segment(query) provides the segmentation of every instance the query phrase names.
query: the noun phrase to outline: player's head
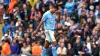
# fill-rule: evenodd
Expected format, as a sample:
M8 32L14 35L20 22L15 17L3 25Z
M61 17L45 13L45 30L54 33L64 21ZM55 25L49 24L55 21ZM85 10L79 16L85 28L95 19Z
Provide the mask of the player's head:
M57 11L57 6L55 4L51 4L50 7L50 11L53 13L55 13L56 9Z

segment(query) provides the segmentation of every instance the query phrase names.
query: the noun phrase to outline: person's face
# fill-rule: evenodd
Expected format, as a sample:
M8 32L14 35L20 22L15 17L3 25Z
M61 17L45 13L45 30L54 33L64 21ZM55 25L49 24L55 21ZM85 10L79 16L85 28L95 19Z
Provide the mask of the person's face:
M71 47L71 44L69 42L68 47Z
M96 45L94 43L93 47L96 48Z
M50 5L51 12L54 13L55 13L57 9L51 6Z
M33 8L32 6L31 11L34 12L35 10L34 6Z
M37 3L41 2L39 1L41 0L37 0Z
M85 15L85 12L82 12L82 15Z
M83 44L84 47L86 47L86 44Z
M96 9L99 10L100 8L99 6L96 6Z
M26 47L26 43L23 43L23 47Z
M27 8L26 4L23 4L23 9L26 9Z
M79 44L80 42L80 40L78 39L76 39L76 43Z
M90 11L90 15L93 15L93 11Z
M64 16L60 15L60 19L63 19L63 17Z
M22 28L20 26L19 31L22 31Z
M25 32L24 37L28 37L28 34L26 33Z
M93 29L92 34L95 35L96 33L95 29L94 31Z
M11 41L14 43L16 43L16 40Z
M90 0L90 3L93 3L93 0Z
M68 2L72 2L72 0L68 0Z
M27 16L25 19L26 20L28 20Z
M12 20L11 24L14 25L14 22Z
M89 42L90 41L90 37L88 36L87 38L87 42Z
M62 43L60 45L62 49L64 47L64 43Z
M88 30L88 28L84 28L84 31L87 32Z
M28 38L25 40L28 42L30 42L30 39Z

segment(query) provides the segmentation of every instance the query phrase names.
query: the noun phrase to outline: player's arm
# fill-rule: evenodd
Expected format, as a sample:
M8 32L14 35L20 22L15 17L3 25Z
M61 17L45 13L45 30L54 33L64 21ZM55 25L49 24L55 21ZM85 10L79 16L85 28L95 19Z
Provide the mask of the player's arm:
M35 36L40 28L42 26L43 22L47 20L47 15L45 13L42 18L42 19L34 32L33 36L34 35Z
M34 35L36 35L42 25L44 21L42 19L34 32Z

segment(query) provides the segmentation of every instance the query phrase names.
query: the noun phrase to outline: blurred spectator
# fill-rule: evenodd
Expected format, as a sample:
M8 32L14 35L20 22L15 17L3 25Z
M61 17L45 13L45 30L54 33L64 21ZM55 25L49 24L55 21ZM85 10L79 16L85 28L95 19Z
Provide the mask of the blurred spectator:
M100 9L100 5L97 5L95 11L95 15L97 19Z
M7 33L5 33L3 37L2 36L1 41L4 40L9 40L11 42L12 41L12 37Z
M10 43L11 55L18 55L19 49L18 43L17 45L15 38L14 40L13 38L12 43Z
M10 22L10 17L8 11L4 11L6 12L3 14L3 18L5 22L6 20L9 24L10 23L9 20Z
M93 56L99 56L99 49L97 45L95 44L93 44L93 48L92 53Z
M71 43L68 43L68 45L67 49L68 47L67 52L67 56L74 56L74 49L72 47Z
M76 41L73 46L75 54L73 55L79 55L79 53L77 52L82 51L82 47L83 47L80 41L80 39L76 39Z
M91 56L92 52L92 45L91 40L89 36L87 36L86 41L87 45L86 45L88 49L88 56Z
M62 41L60 44L60 47L58 47L57 52L58 56L66 56L67 52L66 54L67 49L64 47L64 43Z
M35 56L40 56L42 52L42 48L39 43L32 43L32 55Z
M22 55L30 55L31 53L30 54L31 49L29 45L28 47L25 41L23 44L23 47L21 49Z
M2 46L1 55L5 55L4 56L6 55L7 56L11 54L11 52L10 45L9 45L7 40L5 40L2 42Z
M98 25L100 22L100 14L99 12L97 19L96 17L96 21L95 21Z
M2 32L3 34L7 33L8 29L10 28L10 24L5 21L4 24L4 26L2 28Z
M22 20L25 20L25 16L29 17L27 18L30 19L30 9L29 11L27 7L29 7L25 4L23 4L22 7L22 9L20 13L20 16Z
M43 2L40 1L42 0L37 0L36 4L34 5L37 10L41 11L42 5L43 7Z
M3 13L4 11L3 6L4 4L4 0L0 0L0 24L3 24L1 22Z
M66 2L65 6L65 10L66 8L69 16L70 16L71 13L74 8L74 4L75 6L74 2L71 1L73 0L68 0L68 2Z
M94 12L95 8L96 5L93 0L90 0L88 4L88 8L90 10L88 11L93 10Z
M5 12L8 8L8 6L10 2L10 0L4 0L4 6Z

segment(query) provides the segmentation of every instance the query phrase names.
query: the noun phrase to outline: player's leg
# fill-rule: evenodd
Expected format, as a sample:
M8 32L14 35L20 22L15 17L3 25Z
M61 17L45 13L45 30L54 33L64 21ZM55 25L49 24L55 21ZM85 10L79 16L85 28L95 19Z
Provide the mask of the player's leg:
M54 31L49 31L49 33L52 43L52 52L53 56L57 56L56 49L57 49L56 44L56 40L54 36Z
M48 31L45 31L46 38L45 41L44 45L41 56L46 56L47 54L47 49L49 48L50 42L49 44L50 40L49 42L50 39L48 33Z

